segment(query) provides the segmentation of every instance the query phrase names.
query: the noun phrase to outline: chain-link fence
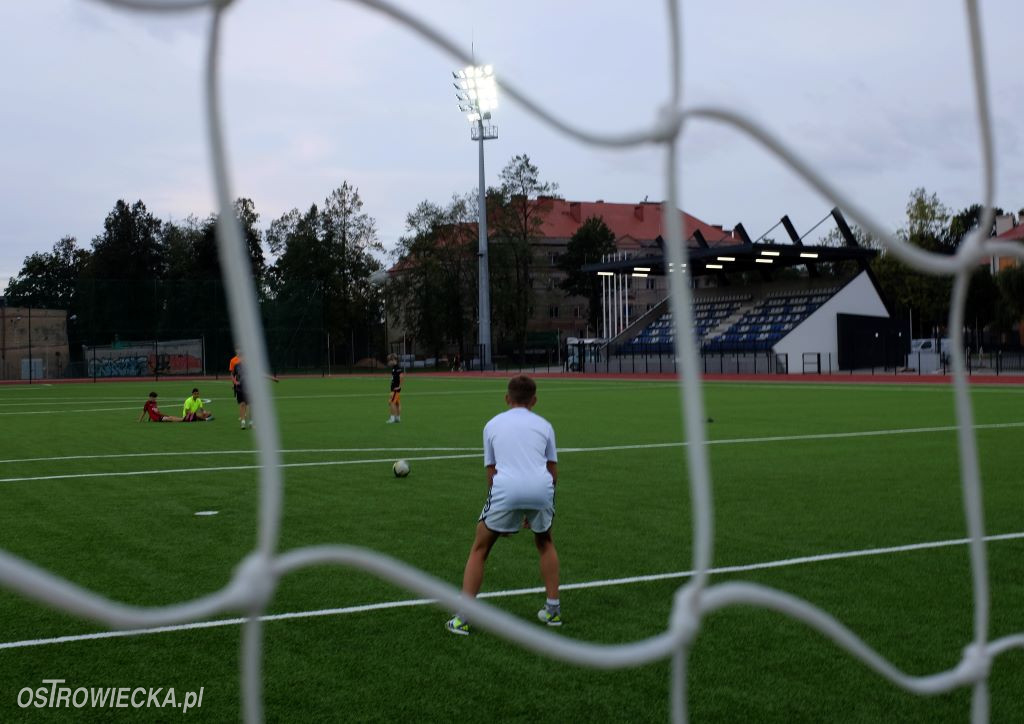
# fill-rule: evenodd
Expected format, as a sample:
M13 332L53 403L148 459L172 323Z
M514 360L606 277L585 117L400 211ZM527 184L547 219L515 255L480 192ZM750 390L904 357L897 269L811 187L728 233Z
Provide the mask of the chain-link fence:
M130 282L115 280L80 280L69 309L44 309L32 306L0 306L0 381L84 378L155 377L174 375L226 375L228 362L236 351L229 324L224 289L221 280ZM384 328L380 315L351 309L325 298L318 284L292 285L290 292L264 296L260 304L270 365L276 374L328 374L368 367L384 358Z

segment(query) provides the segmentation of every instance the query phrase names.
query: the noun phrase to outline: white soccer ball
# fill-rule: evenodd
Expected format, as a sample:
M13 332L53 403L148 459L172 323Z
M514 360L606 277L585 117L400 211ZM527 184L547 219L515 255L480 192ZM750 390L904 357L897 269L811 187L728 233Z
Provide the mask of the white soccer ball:
M397 460L393 466L393 472L396 478L404 478L409 474L410 470L408 462L404 460Z

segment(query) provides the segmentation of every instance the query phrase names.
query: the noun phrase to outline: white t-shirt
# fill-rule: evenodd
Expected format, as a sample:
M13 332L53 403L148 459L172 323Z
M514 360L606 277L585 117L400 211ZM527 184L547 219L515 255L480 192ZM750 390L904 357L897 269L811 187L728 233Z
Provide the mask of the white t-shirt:
M552 478L545 465L548 461L557 462L554 428L544 418L523 407L514 407L494 417L485 425L483 434L485 466L495 465L497 470L490 493L490 510L495 511L526 509L531 511L552 506L554 487Z

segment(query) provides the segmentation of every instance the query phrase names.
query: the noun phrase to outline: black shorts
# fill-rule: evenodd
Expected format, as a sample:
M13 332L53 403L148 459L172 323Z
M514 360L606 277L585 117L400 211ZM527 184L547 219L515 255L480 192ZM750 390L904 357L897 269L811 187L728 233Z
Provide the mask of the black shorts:
M238 404L247 404L248 402L247 396L244 389L241 385L234 385L234 393L236 400Z

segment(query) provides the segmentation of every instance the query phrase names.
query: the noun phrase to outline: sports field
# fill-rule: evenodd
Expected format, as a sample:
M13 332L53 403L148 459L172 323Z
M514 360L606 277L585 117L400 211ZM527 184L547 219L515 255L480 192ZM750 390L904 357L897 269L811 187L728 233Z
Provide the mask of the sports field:
M970 574L950 388L926 385L741 383L706 383L715 516L715 567L736 567L711 579L753 581L795 594L828 611L898 667L917 676L954 667L972 636ZM196 424L137 423L147 392L157 390L164 413L177 414L193 380L0 387L0 547L114 600L145 606L179 602L221 589L257 538L257 492L253 432L239 429L229 381L196 381L218 419ZM361 573L325 566L283 578L270 612L301 614L265 624L265 702L267 721L662 722L669 720L669 663L600 673L547 660L483 632L459 638L444 631L447 612L430 605L387 605L419 597ZM458 585L484 494L480 430L489 417L504 409L502 378L409 376L404 389L402 423L387 426L387 378L286 379L274 387L286 467L282 550L322 543L363 544ZM536 411L554 424L561 453L555 534L562 563L564 636L595 642L628 642L664 631L675 593L691 566L691 511L677 393L673 382L540 379ZM0 721L231 721L239 718L239 625L102 638L75 638L105 631L102 626L50 610L4 590L0 592ZM707 617L690 657L689 698L691 721L967 722L971 706L968 690L926 699L901 692L807 627L771 612L742 606ZM990 639L1024 631L1024 387L975 386L972 392L982 468L987 535L992 604ZM62 678L69 687L203 688L202 706L191 711L18 708L19 690ZM531 536L521 535L497 543L483 585L491 603L531 621L543 599ZM992 721L1024 721L1024 650L998 656L992 671ZM399 457L411 461L411 476L395 480L390 463Z

